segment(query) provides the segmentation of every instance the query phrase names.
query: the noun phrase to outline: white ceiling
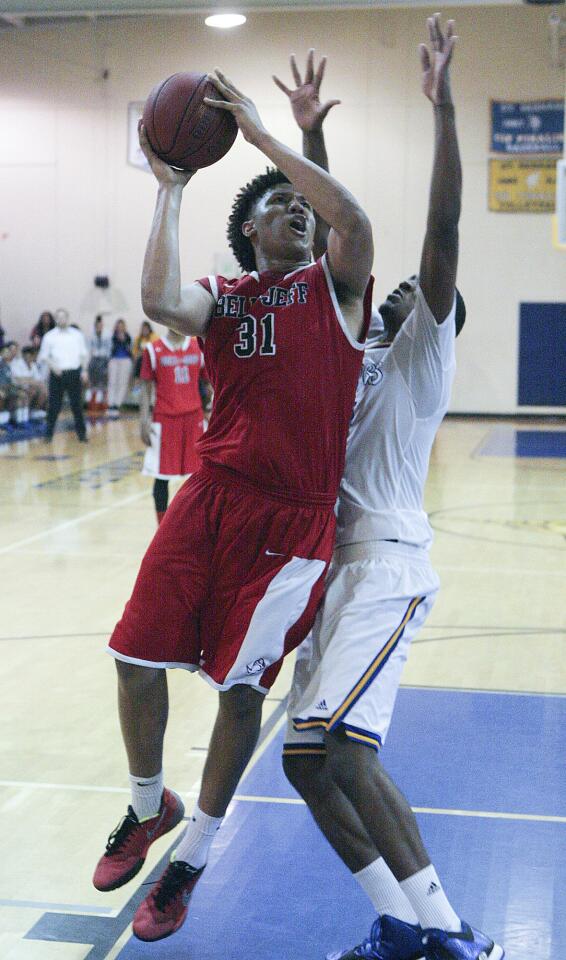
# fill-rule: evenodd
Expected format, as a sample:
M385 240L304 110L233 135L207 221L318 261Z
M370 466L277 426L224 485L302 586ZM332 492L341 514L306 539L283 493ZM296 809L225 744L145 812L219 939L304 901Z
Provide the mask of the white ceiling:
M24 25L27 19L78 16L86 15L113 16L144 14L179 14L195 12L228 11L249 12L254 11L285 10L367 9L396 6L447 6L511 4L519 4L523 0L431 0L397 0L311 0L240 0L208 0L155 0L0 0L0 18L12 22L14 26Z

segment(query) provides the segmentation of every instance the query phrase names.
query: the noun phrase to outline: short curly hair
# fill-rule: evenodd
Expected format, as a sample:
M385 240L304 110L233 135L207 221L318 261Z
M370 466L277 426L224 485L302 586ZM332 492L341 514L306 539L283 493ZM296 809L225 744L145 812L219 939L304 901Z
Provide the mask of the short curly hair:
M256 269L255 251L251 242L242 232L242 225L249 219L254 205L269 189L280 183L290 183L289 179L277 168L268 167L264 173L257 176L240 189L234 200L228 221L227 232L228 243L242 269L247 273Z

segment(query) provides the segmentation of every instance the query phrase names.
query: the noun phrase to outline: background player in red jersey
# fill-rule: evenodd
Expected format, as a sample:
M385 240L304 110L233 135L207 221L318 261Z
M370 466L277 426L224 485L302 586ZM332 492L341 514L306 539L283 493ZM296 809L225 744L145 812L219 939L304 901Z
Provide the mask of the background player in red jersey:
M148 342L143 350L140 374L141 385L140 416L141 437L147 448L142 471L144 475L154 477L153 493L158 525L160 524L168 505L169 480L190 476L201 464L194 445L204 431L200 378L202 367L202 353L196 340L169 330L164 336L154 342ZM152 417L151 409L153 386L155 384L155 400Z
M182 192L192 175L173 170L153 155L142 127L140 141L160 186L145 258L141 289L147 316L185 335L197 335L203 340L206 368L216 395L208 429L197 444L203 465L178 492L146 553L130 600L109 644L118 668L120 720L129 762L132 802L95 870L94 884L105 891L121 886L140 870L151 842L178 824L184 813L181 799L163 787L162 752L167 716L166 666L199 671L219 692L219 706L195 811L170 865L136 912L133 932L143 940L158 940L176 931L185 919L189 897L206 864L210 845L258 739L263 698L278 674L283 657L303 640L312 625L332 552L335 525L334 506L344 464L345 446L371 306L372 235L369 220L353 196L334 178L275 139L264 127L253 103L220 74L213 79L222 100L208 102L233 114L245 138L278 167L248 183L236 197L229 223L229 241L246 275L232 280L214 276L185 287L180 284L179 219ZM315 208L329 226L327 254L312 263Z

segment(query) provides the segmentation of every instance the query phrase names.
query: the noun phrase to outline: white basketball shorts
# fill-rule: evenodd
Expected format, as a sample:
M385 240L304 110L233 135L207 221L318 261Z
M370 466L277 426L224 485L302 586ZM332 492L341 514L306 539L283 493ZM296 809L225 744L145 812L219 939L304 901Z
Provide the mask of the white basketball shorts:
M378 750L384 743L390 724L400 679L412 639L424 623L434 603L439 585L438 577L430 563L427 550L382 540L338 547L335 551L326 586L324 598L311 633L298 650L288 707L288 722L284 751L288 755L325 753L324 734L341 727L348 737Z

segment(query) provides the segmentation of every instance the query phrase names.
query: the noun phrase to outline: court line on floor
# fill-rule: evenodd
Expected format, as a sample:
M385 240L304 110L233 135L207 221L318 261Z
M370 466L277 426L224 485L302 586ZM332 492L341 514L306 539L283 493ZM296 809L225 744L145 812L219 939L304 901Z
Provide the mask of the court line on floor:
M141 882L133 894L115 916L109 917L51 912L47 911L41 917L24 936L24 940L33 940L70 943L93 944L85 958L89 960L104 960L108 957L116 957L132 934L129 927L135 912L147 892L146 888L157 880L169 859L171 853L178 842L178 836L145 880ZM286 699L278 703L270 715L262 725L257 747L244 774L248 773L269 745L285 720ZM198 796L200 780L197 780L190 791L185 791L184 795ZM226 821L235 808L231 804L227 812Z
M412 806L413 813L441 816L451 816L507 820L542 822L557 823L566 823L566 816L527 814L493 811L460 810L449 808L431 808ZM241 802L260 803L269 803L287 805L306 805L301 798L292 798L248 795L237 794L233 799Z
M457 573L490 574L496 573L499 574L524 575L530 577L534 576L555 577L564 578L564 571L519 568L502 565L494 566L471 565L467 566L456 566L449 564L434 562L434 568L439 571L445 571Z
M496 688L468 688L449 686L441 686L425 684L406 684L402 683L400 688L408 690L421 690L456 693L481 694L523 697L532 697L555 698L562 699L566 697L566 693L562 692L522 690L507 690Z
M148 491L143 491L121 500L116 501L111 505L87 513L42 531L31 536L12 543L0 548L0 555L10 552L28 544L57 533L68 528L90 520L148 496Z
M566 823L566 816L489 811L464 810L449 808L412 807L413 812L430 815L449 816L557 823ZM93 792L129 794L129 788L104 787L81 785L53 784L0 780L0 786L23 788L35 788L53 790L67 790L83 792ZM290 805L305 806L304 801L300 798L236 794L232 802L269 803L277 805ZM281 724L278 720L268 733L254 757L254 765L276 734ZM195 787L189 790L179 790L180 795L184 797L198 797L200 791Z
M20 900L0 899L0 907L4 907L24 909L30 909L57 912L79 912L82 914L101 915L111 917L117 915L118 911L112 908L98 906L86 904L79 904L59 903L46 901Z

